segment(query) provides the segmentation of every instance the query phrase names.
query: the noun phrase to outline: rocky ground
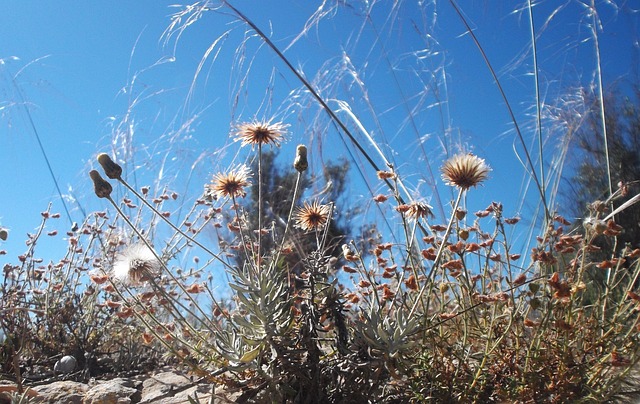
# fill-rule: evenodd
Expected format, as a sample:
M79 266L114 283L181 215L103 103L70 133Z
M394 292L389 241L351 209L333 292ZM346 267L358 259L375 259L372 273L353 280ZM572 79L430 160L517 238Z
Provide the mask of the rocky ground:
M236 402L241 394L222 390L209 383L199 382L188 376L174 370L165 369L149 375L141 375L125 378L115 378L108 380L101 380L91 379L88 383L84 383L68 380L51 381L47 383L30 387L25 395L29 397L29 403L72 404L124 404L137 403L141 404L150 403L164 404L183 403L225 403ZM0 381L0 404L11 403L11 395L15 395L18 387L13 383Z

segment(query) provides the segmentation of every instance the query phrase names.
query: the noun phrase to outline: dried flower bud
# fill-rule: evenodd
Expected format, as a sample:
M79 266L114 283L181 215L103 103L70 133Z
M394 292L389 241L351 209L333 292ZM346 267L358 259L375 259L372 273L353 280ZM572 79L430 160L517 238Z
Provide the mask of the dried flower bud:
M7 229L3 228L0 228L0 240L5 241L6 241L8 237L8 233Z
M121 179L122 170L121 166L114 162L109 155L105 153L100 153L97 157L98 162L102 167L107 177L111 179Z
M297 146L296 155L293 166L297 171L301 173L305 171L308 167L307 152L307 147L301 144Z
M112 191L112 187L110 183L103 179L99 173L95 170L91 170L89 174L94 184L94 190L96 194L99 198L109 198Z
M444 283L440 283L439 288L439 289L442 294L446 293L449 289L449 285L448 284L443 282Z

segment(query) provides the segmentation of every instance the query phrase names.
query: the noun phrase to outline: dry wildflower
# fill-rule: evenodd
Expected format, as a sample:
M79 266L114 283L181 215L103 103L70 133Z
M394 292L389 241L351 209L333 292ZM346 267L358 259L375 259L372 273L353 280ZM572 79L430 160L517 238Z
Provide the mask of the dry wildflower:
M477 217L482 218L488 216L491 212L487 210L481 210L483 211L478 211L474 213Z
M452 244L447 246L447 248L450 252L460 254L464 252L465 250L465 245L462 241L458 241L456 244Z
M162 337L166 342L170 342L174 340L174 336L169 333L165 333L163 337Z
M627 296L628 298L633 300L637 302L640 302L640 295L632 291L627 291Z
M352 262L358 261L360 257L359 256L359 255L353 252L347 244L343 244L341 248L342 248L343 255L345 259L346 260Z
M410 206L407 204L400 204L402 205L398 205L395 209L400 213L405 213L409 211L410 210Z
M331 213L331 209L330 205L326 205L320 204L317 200L311 203L305 202L303 206L298 208L294 216L296 226L306 231L318 230L327 225Z
M147 333L143 333L142 336L143 342L148 345L149 343L150 345L154 338L152 334Z
M377 175L379 179L383 180L390 179L394 179L396 178L396 174L392 172L388 171L377 171Z
M111 300L107 300L105 303L107 307L112 308L118 308L122 306L122 302L113 301Z
M463 190L476 186L487 178L490 170L489 166L484 162L486 161L470 153L465 154L459 154L455 155L445 162L442 167L442 176L444 181L449 185L458 187Z
M391 300L394 298L395 294L389 287L388 285L384 284L382 288L383 294L383 300Z
M159 273L161 265L152 250L144 244L135 244L128 247L123 253L119 254L118 258L113 267L113 276L124 284L137 285Z
M527 279L527 278L526 274L522 273L513 280L513 285L518 286L519 286L525 283Z
M605 260L597 264L596 266L601 269L610 269L615 267L625 262L625 258L614 258L610 260Z
M469 235L469 231L466 229L460 229L459 228L458 233L459 238L465 241L468 239Z
M463 260L451 260L442 264L442 267L453 271L454 270L459 270L463 269L464 265L462 261Z
M414 219L427 218L425 217L433 216L431 209L432 207L426 203L420 202L416 202L414 201L409 204L406 212L408 216Z
M383 278L387 279L394 278L396 274L395 271L387 271L385 270L382 275L382 279Z
M622 355L614 348L612 352L611 353L611 365L616 367L627 366L632 363L630 359Z
M432 247L428 248L430 249L425 249L420 252L425 259L433 261L436 259L437 255L435 249Z
M418 289L418 285L416 279L414 275L410 275L405 282L406 285L408 289L416 291Z
M242 146L249 145L253 146L270 144L279 147L285 133L288 125L282 124L281 122L273 123L262 121L252 121L254 122L238 124L236 128L235 141L242 141Z
M373 200L377 203L382 203L388 200L388 197L385 195L383 194L379 194L375 196L374 195Z
M439 316L440 319L444 321L454 318L459 314L456 313L440 313Z
M308 167L307 153L307 149L305 145L301 144L297 146L296 152L296 156L293 165L296 170L300 173L304 172Z
M245 188L250 185L250 172L248 167L244 165L239 165L241 166L234 167L223 173L218 173L214 175L210 184L207 184L206 189L208 195L213 199L226 197L233 198L243 197L246 196Z
M121 319L125 319L134 316L134 312L133 308L124 306L123 305L119 311L114 314Z
M93 274L89 276L92 282L98 285L104 284L108 279L108 276L106 275L101 275Z
M185 289L188 293L195 294L199 293L204 292L205 288L202 284L195 283Z

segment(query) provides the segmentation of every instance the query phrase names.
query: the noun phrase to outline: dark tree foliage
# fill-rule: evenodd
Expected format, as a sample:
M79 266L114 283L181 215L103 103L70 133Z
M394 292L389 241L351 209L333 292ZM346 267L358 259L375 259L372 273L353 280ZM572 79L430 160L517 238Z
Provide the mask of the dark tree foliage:
M640 87L636 89L634 98L622 96L619 91L613 91L605 99L605 116L611 177L613 192L618 194L611 204L605 204L606 210L601 213L601 217L618 207L640 192ZM610 195L604 142L599 103L594 100L591 104L592 108L576 134L578 140L574 147L577 165L573 177L568 181L565 204L575 216L584 219L595 215L593 202L600 201L605 202ZM615 222L624 227L623 233L618 236L615 246L612 238L602 237L595 242L603 249L602 253L609 257L627 246L634 248L640 247L640 204L635 204L615 216ZM577 225L582 227L582 219Z
M341 246L351 231L340 202L346 190L349 165L347 161L343 160L326 163L323 168L322 179L311 177L308 170L303 173L300 180L298 195L294 202L293 198L298 174L291 165L279 165L277 161L278 154L274 152L267 152L262 155L262 195L264 203L263 218L263 228L274 228L278 242L284 233L285 225L292 203L297 207L310 198L317 198L323 203L334 203L333 213L327 236L327 247L325 254L334 257L340 257ZM306 233L296 227L290 224L288 240L302 248L295 249L287 259L290 271L296 273L301 270L300 265L305 257L301 257L296 251L312 251L306 246L302 247L301 243L309 244L315 242L315 235ZM252 165L251 170L255 175L244 209L247 213L250 228L258 229L258 163L256 159ZM273 251L276 247L272 237L265 237L261 239L262 247L262 253Z

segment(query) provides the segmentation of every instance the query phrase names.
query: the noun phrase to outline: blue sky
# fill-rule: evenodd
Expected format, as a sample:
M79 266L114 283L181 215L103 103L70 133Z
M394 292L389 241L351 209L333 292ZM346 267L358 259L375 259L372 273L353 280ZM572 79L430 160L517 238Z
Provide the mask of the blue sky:
M54 211L65 213L30 124L31 117L63 193L75 196L85 210L103 209L105 205L93 196L86 172L93 166L96 153L109 150L116 131L130 126L135 129L136 177L140 185L156 181L163 156L167 156L164 179L185 178L195 160L200 162L193 171L199 180L248 154L229 141L229 125L241 120L274 116L292 125L289 145L283 148L283 155L298 143L312 143L313 167L346 153L338 134L325 123L326 132L314 130L317 112L299 91L300 84L278 59L255 38L247 38L244 60L236 50L244 42L246 29L224 9L209 12L185 30L179 41L162 39L175 9L173 1L45 2L11 0L3 2L0 17L0 159L4 171L0 183L0 225L11 230L9 241L0 245L8 254L0 259L0 264L11 261L25 250L23 239L39 224L39 213L52 201ZM504 202L508 213L525 216L535 205L536 193L523 191L524 171L513 149L519 149L507 110L477 49L449 2L397 2L398 9L389 9L389 2L347 2L314 26L285 52L288 59L312 81L317 76L327 98L347 101L360 121L398 166L414 194L434 204L436 192L446 199L451 192L439 182L438 166L446 154L462 148L473 150L493 167L491 181L473 193L470 209L484 207L494 199ZM464 1L460 5L501 80L528 143L534 146L535 89L532 76L531 39L527 9L519 11L516 2ZM578 86L592 85L596 63L589 15L580 1L541 1L533 9L539 35L537 46L544 103L552 104ZM623 87L637 77L639 20L636 2L597 2L597 10L603 26L598 31L605 88L615 83ZM312 1L242 1L231 3L259 25L281 49L287 48L322 2ZM378 192L374 174L360 158L353 166L361 165L365 180L355 174L351 199L368 198L364 180ZM208 46L227 32L204 65L190 93L196 70ZM549 162L557 149L558 135L544 127L549 140L544 149ZM67 200L74 221L83 219L75 202ZM251 62L246 84L238 84ZM200 185L183 189L193 197ZM428 167L433 170L437 183L430 182ZM357 83L367 88L368 103ZM185 133L178 130L193 119ZM65 218L61 218L60 231L66 228Z

